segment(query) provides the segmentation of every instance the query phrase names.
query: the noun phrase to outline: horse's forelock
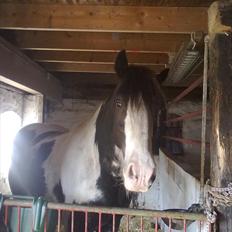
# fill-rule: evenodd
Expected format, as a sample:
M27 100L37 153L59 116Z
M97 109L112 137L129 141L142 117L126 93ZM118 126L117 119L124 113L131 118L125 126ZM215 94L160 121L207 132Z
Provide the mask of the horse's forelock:
M142 102L145 102L144 103L147 108L151 108L153 104L155 92L153 80L152 79L153 75L152 71L144 67L140 66L136 66L130 65L126 73L126 78L119 83L118 93L124 96L124 100L125 100L127 105L130 100L131 105L132 105L136 108L140 108Z

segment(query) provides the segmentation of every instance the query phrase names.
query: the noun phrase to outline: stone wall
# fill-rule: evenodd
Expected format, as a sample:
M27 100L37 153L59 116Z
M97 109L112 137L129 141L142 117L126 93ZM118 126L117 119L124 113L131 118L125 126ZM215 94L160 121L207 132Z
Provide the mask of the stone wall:
M63 99L62 103L53 103L47 102L45 117L45 122L64 126L66 128L71 128L74 124L78 124L82 122L92 115L97 109L100 105L102 101L93 100L89 100L69 99Z
M0 114L7 112L12 111L17 114L20 118L21 122L21 127L33 123L38 122L42 122L43 116L43 97L39 95L34 95L28 94L20 90L16 89L4 84L0 83ZM0 192L1 192L6 194L10 192L9 189L6 173L0 170ZM5 131L0 134L0 145L1 147L1 142L5 143ZM10 155L8 154L3 154L3 151L0 150L0 159L1 165L4 155Z

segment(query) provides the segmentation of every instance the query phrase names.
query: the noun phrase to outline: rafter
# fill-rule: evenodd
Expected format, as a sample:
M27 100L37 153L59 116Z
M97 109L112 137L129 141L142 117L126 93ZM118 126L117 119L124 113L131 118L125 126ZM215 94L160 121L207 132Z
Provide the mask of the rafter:
M120 32L159 32L190 33L198 30L207 31L207 8L201 7L155 7L133 6L104 6L78 5L44 4L34 4L0 3L0 28L8 29L41 30L77 31Z
M84 51L109 51L114 52L122 49L126 49L127 51L142 52L173 52L177 51L180 45L190 39L190 36L186 34L151 34L119 33L110 33L68 32L53 32L31 31L17 31L13 33L14 38L14 42L22 49L33 50L55 50Z
M43 50L32 50L34 51L29 50L31 51L26 51L26 54L31 58L36 61L43 62L49 62L80 63L114 63L117 53L118 52L101 52L79 51L59 51L49 50L51 51ZM167 53L140 53L136 52L132 53L131 52L127 52L128 60L130 63L137 64L168 64L169 60L169 57Z
M114 64L108 64L96 63L92 64L88 63L66 63L48 62L42 62L44 63L40 63L46 70L56 72L80 72L99 73L114 73ZM166 67L163 65L146 65L146 67L147 67L158 73L164 69Z

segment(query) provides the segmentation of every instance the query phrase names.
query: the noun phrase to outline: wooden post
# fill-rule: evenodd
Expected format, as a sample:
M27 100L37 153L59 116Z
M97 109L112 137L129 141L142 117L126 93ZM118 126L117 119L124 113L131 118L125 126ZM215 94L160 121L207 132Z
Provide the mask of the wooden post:
M222 3L217 2L212 5L209 11L209 21L210 43L209 47L210 61L209 60L210 66L209 78L210 86L210 99L212 114L212 125L210 145L211 157L211 185L217 187L226 187L232 180L232 37L229 26L222 23L222 19L225 19L225 17L232 17L232 1L227 1L226 5ZM232 232L232 207L217 206L218 216L217 231L224 232ZM223 16L226 11L226 16Z

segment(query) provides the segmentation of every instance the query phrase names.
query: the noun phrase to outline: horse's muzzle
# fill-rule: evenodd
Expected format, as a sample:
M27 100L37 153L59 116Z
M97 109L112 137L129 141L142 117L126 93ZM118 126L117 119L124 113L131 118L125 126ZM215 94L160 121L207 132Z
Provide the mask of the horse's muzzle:
M145 192L150 188L156 177L154 167L148 166L141 166L136 163L132 162L127 167L124 173L124 184L126 189L130 191L137 192Z

